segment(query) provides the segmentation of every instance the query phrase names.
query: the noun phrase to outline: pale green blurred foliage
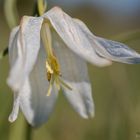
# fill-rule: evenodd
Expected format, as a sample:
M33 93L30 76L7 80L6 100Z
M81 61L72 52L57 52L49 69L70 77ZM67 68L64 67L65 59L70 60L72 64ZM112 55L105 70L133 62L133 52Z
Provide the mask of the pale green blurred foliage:
M12 92L6 84L6 79L8 75L8 57L6 57L0 61L0 140L29 140L29 136L33 140L134 140L140 138L136 138L136 133L140 131L140 76L140 65L130 65L114 63L112 66L104 68L99 68L89 65L89 72L93 89L93 95L96 109L96 113L95 118L87 120L82 119L75 113L67 102L66 102L64 97L60 93L59 99L57 102L56 107L53 114L48 122L41 127L37 129L29 127L29 126L21 113L16 122L11 124L8 121L8 116L12 108ZM87 24L89 28L97 34L103 37L110 38L110 39L119 35L117 34L128 32L133 29L140 29L140 26L137 25L138 20L131 23L121 23L118 19L118 23L112 25L110 21L106 22L109 18L105 18L104 14L99 12L99 8L97 13L96 8L95 10L90 7L78 6L80 7L70 12L70 14L74 16L83 20ZM10 30L7 25L2 9L4 5L0 5L0 50L4 49L8 44ZM19 15L31 15L33 11L33 1L29 1L19 0L18 3ZM137 39L131 40L132 41L127 40L127 44L131 47L140 52L140 37L138 34ZM70 10L65 9L66 12Z
M19 16L18 18L17 4L16 6L17 0L5 0L4 3L4 13L6 14L4 14L7 21L8 26L11 28L15 27L16 26L19 19L18 20Z

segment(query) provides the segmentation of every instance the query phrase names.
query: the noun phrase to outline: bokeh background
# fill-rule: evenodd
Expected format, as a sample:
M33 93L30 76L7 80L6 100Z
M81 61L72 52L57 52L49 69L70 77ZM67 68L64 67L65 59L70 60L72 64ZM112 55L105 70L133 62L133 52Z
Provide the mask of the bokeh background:
M79 117L60 93L60 95L57 101L56 108L48 122L39 128L36 129L29 126L21 113L16 122L12 124L8 122L8 116L12 108L13 95L6 83L6 79L8 75L8 70L9 66L8 61L8 56L1 60L0 61L0 140L29 140L29 136L31 140L133 140L140 139L140 65L129 65L117 63L113 63L113 65L109 67L101 68L96 67L89 64L89 73L93 89L93 96L95 104L96 114L93 119L85 120ZM132 32L139 31L140 29L140 0L70 0L48 0L48 7L59 6L70 15L84 21L93 33L102 37L124 42L131 47L140 52L140 35L137 35L137 37L131 36L127 40L127 35ZM3 10L3 6L4 0L0 0L0 50L3 50L8 44L10 30L6 22ZM20 17L24 15L32 15L34 7L34 0L18 0L18 9Z

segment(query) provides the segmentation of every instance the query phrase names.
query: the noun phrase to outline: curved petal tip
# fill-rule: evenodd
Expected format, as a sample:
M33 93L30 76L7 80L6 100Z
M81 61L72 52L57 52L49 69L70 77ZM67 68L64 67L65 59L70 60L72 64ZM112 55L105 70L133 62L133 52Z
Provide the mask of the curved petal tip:
M10 122L14 122L17 118L17 114L16 114L12 112L9 117L8 120Z
M19 105L18 101L14 101L13 109L10 115L9 116L8 121L13 122L17 119L19 111Z

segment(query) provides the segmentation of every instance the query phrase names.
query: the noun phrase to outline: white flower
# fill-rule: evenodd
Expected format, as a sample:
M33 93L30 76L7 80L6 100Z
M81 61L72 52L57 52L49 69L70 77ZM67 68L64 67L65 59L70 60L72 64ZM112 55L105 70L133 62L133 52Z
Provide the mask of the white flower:
M127 46L121 43L116 42L98 37L92 34L83 22L77 19L72 18L69 16L59 8L55 7L50 10L41 17L34 17L24 16L21 21L20 25L13 30L10 37L9 48L9 56L10 64L11 68L8 80L8 84L12 89L14 93L14 101L13 110L9 118L11 122L15 121L18 115L19 109L20 108L24 114L28 122L33 126L37 126L48 120L48 119L54 108L55 103L58 95L58 92L61 88L64 94L75 110L77 112L84 118L93 117L94 115L94 104L93 104L91 87L88 76L86 61L99 66L105 66L110 65L112 60L124 63L140 63L140 55L133 50L128 48Z

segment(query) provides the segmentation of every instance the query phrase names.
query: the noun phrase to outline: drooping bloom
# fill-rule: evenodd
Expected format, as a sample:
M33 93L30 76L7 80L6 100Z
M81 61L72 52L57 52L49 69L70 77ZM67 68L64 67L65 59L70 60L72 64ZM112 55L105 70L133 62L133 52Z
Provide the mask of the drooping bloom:
M94 106L92 97L92 93L88 75L86 62L90 62L90 63L100 67L109 65L114 61L131 64L140 63L140 55L136 52L125 45L121 43L101 38L93 35L83 22L77 19L72 18L68 15L61 9L57 7L54 7L42 16L40 17L34 17L24 16L21 21L20 25L13 30L10 36L9 49L9 56L10 64L11 68L8 80L8 84L12 89L14 93L14 99L13 110L9 118L11 122L15 121L18 115L19 109L20 108L25 116L27 120L31 125L35 126L39 125L48 120L48 119L54 108L55 103L58 95L59 90L62 89L63 94L64 94L76 112L77 112L84 118L94 117Z

